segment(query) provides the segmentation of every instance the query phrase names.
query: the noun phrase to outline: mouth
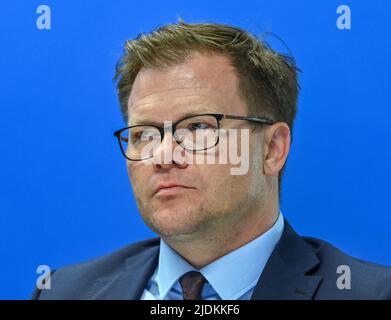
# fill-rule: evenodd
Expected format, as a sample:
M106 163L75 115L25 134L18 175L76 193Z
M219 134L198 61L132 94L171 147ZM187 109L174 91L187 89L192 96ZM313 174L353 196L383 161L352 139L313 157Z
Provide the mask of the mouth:
M175 184L171 184L169 185L162 185L158 187L155 191L153 195L156 196L170 196L185 192L190 190L194 189L194 188L182 185Z

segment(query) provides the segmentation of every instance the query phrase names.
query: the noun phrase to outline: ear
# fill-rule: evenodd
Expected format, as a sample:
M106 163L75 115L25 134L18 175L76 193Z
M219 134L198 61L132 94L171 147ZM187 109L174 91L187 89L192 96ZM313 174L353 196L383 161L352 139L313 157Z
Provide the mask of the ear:
M265 131L264 148L264 164L263 166L264 174L268 176L272 176L277 175L280 170L281 170L285 163L290 149L291 137L289 126L283 122L278 122L271 126Z

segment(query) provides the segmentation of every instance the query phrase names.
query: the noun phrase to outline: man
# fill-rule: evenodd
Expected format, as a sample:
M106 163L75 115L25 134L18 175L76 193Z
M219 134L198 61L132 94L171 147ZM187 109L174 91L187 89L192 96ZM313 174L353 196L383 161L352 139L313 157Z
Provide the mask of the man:
M36 290L33 296L37 299L274 299L391 299L391 269L358 260L348 256L322 240L299 237L283 217L279 207L282 174L290 148L298 94L297 70L292 60L273 51L262 42L243 30L220 24L189 24L181 22L165 26L126 43L124 55L117 67L118 92L122 110L127 126L115 133L126 161L128 172L139 210L145 223L160 236L133 244L111 254L86 263L66 267L55 271L51 278L51 290ZM232 174L232 163L195 162L193 155L220 161L225 145L239 153L249 150L245 172L240 174ZM234 139L235 134L244 139Z

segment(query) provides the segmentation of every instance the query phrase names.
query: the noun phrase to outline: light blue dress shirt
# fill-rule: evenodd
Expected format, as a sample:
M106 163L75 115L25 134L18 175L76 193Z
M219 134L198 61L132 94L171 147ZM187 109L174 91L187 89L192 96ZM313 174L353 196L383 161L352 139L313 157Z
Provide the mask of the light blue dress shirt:
M179 279L183 274L193 270L201 272L208 281L204 286L201 296L203 300L249 300L264 268L275 246L281 237L284 227L284 220L280 210L278 218L272 227L264 233L248 243L225 255L212 262L199 270L194 267L179 255L162 239L160 242L159 260L156 268L141 296L140 300L182 300L183 297Z

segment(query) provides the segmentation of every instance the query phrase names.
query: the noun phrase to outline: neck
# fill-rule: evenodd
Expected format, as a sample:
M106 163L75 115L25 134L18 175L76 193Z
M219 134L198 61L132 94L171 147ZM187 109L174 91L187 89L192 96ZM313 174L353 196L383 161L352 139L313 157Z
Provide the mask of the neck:
M213 226L201 233L194 234L187 238L166 237L162 237L165 242L195 268L200 269L217 259L242 246L253 240L264 233L271 228L277 219L279 210L278 203L259 211L255 214L248 215L237 220L222 224L217 223Z

